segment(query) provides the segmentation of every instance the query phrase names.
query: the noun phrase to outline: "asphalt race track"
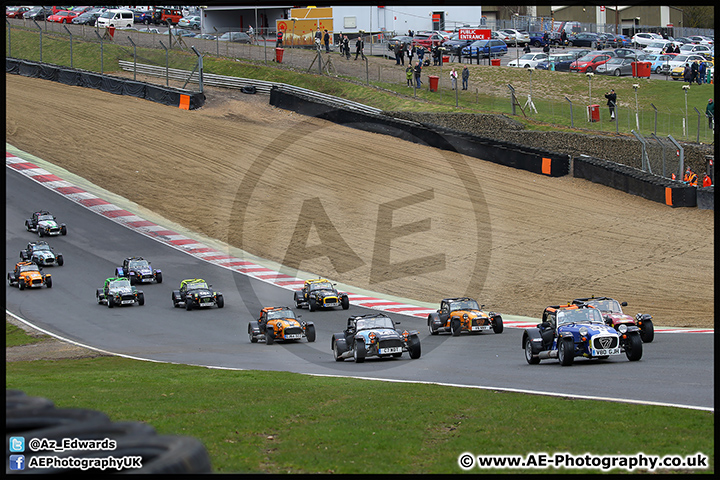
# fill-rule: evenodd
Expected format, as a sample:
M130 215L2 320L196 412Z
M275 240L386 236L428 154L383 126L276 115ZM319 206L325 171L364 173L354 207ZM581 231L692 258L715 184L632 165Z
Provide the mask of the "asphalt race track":
M210 263L144 236L69 200L6 167L6 271L10 271L19 259L19 251L38 237L24 229L24 221L35 209L48 209L68 226L68 235L47 240L65 259L65 266L45 268L53 277L53 289L23 290L6 286L6 310L60 337L109 352L158 361L238 369L252 369L436 383L692 407L714 410L714 334L657 333L654 343L644 345L643 359L630 364L624 355L602 362L577 359L572 367L561 367L556 360L547 360L536 366L526 364L521 346L522 328L506 328L502 334L464 335L458 338L447 335L429 336L424 319L411 316L391 315L406 329L419 329L422 342L422 358L411 361L406 353L400 358L385 360L368 359L365 363L335 362L330 347L331 334L342 331L349 315L369 313L373 311L353 304L348 311L299 311L303 319L315 322L317 342L250 344L247 333L247 323L258 315L261 306L284 305L294 306L292 292ZM145 305L110 309L95 302L95 292L126 256L142 255L163 272L164 283L139 285L145 296ZM184 278L204 278L225 296L225 308L189 311L173 307L170 294Z

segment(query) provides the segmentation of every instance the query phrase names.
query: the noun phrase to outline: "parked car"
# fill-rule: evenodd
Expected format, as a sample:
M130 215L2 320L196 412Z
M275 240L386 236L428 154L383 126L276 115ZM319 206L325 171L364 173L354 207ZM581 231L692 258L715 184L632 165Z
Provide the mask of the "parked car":
M598 34L598 36L601 40L604 45L610 48L617 48L625 46L622 38L612 33L606 32Z
M641 50L626 48L618 48L613 50L608 51L607 53L611 53L615 56L625 58L625 57L632 58L638 61L644 59L647 54Z
M517 59L510 61L506 66L512 67L531 68L535 68L536 65L542 61L546 61L548 58L548 54L542 53L526 53Z
M227 41L241 43L251 43L251 39L250 39L249 35L243 32L224 32L218 39L218 41Z
M696 36L691 36L687 37L695 44L700 45L713 45L714 41L710 38L704 36L698 35Z
M673 59L677 54L661 54L659 55L649 55L643 60L651 63L651 71L657 74L661 74L662 66L663 65Z
M550 306L543 311L542 322L538 326L526 329L522 337L522 346L527 363L533 365L539 364L542 359L557 358L562 366L569 366L573 364L575 357L583 357L591 360L596 359L602 360L624 353L629 361L639 361L642 356L643 346L638 326L628 326L622 336L612 327L606 324L600 310L588 306L567 304Z
M20 290L24 290L26 288L38 288L44 285L48 288L52 288L52 279L51 275L42 273L42 268L38 265L32 262L23 261L16 264L13 271L7 273L8 286L17 286Z
M609 53L600 51L601 52L591 52L571 63L569 67L569 72L589 73L593 72L600 65L608 61L612 57Z
M203 33L197 33L194 38L204 39L209 40L216 40L217 38L217 36L215 35Z
M148 25L152 23L153 19L152 12L148 11L137 10L133 10L134 22L136 24L143 24Z
M494 312L483 312L484 305L479 305L477 301L469 297L445 298L440 302L440 308L435 312L429 314L427 319L429 332L432 336L444 332L448 332L455 336L459 336L462 332L477 333L492 331L497 334L502 333L504 328L501 315Z
M518 45L522 46L530 44L530 36L528 32L510 28L508 29L503 29L497 30L498 38L502 39L506 44L514 46Z
M199 30L201 23L201 16L190 16L181 18L178 22L178 26L185 28L195 29Z
M136 303L141 306L145 303L144 293L131 285L129 279L125 278L116 278L112 277L106 279L102 288L96 289L96 300L98 304L106 304L110 309L115 306L132 305Z
M560 33L555 31L549 31L547 32L529 32L528 34L530 38L530 44L538 48L545 45L545 35L547 35L547 42L551 45L561 45L561 40Z
M397 329L400 322L394 322L390 317L383 313L352 316L348 320L346 329L341 333L335 333L331 340L331 348L336 361L341 362L348 358L353 358L356 363L363 363L366 358L371 356L380 358L395 357L400 357L403 352L408 352L411 359L418 359L421 354L421 347L419 335L416 330L409 331Z
M621 44L617 45L620 47L627 47L631 46L633 42L632 41L631 37L630 37L626 35L619 34L615 37L617 37L620 42L621 40Z
M684 65L682 66L677 66L671 70L670 75L673 80L684 80ZM707 69L711 70L711 78L713 77L714 69L714 64L712 61L700 60L705 63Z
M641 32L635 34L632 38L632 43L644 46L646 46L652 43L663 40L662 36L656 33L646 32Z
M20 251L20 259L23 261L29 261L35 263L40 266L52 266L56 264L61 267L64 263L64 259L62 253L55 253L54 249L46 241L40 241L36 242L30 242L25 249Z
M72 19L79 15L74 12L70 11L60 11L55 14L48 16L47 20L51 22L67 24L72 22Z
M622 334L626 332L622 325L628 327L632 325L637 326L640 330L640 336L644 343L651 343L654 338L654 328L651 315L639 313L634 317L623 313L622 307L627 307L627 302L620 303L616 300L609 297L590 297L586 298L573 299L573 304L580 305L588 305L601 311L606 323Z
M412 44L416 46L420 46L424 47L428 49L434 46L440 46L444 44L446 40L444 36L437 33L435 33L428 35L415 35L412 39Z
M677 37L679 38L674 38L673 41L676 44L680 44L681 47L684 44L692 44L694 43L690 38L686 37Z
M162 283L163 278L161 270L155 269L152 268L150 263L142 257L128 257L123 260L122 266L115 268L115 276L120 278L125 277L130 279L131 286L139 283L148 283L154 281L159 284Z
M459 39L459 33L455 33L442 45L446 50L449 53L457 56L461 55L462 49L467 46L471 44L474 40L463 40Z
M6 8L6 18L23 18L23 14L31 9L30 7L26 6L14 6Z
M99 18L102 13L100 12L85 12L72 19L72 24L81 25L89 25L94 26L96 22L97 18Z
M548 58L538 63L535 67L537 69L548 70L552 69L556 71L569 71L570 64L578 58L589 52L589 50L584 50L579 55L573 52L550 54Z
M615 76L632 75L632 65L635 61L634 59L627 57L614 57L609 59L606 63L597 66L595 70L597 74L611 75Z
M680 67L684 67L686 63L691 63L695 61L704 61L705 59L702 55L692 54L679 54L669 61L663 64L661 68L661 73L669 76L673 69Z
M642 51L648 54L659 54L668 47L666 46L673 44L673 42L668 40L662 40L650 44L644 47Z
M202 279L186 279L182 281L178 290L173 290L172 295L173 307L178 307L184 306L188 312L194 308L208 308L217 305L218 308L224 308L224 298L222 293L211 290L212 286Z
M680 46L680 54L695 54L702 55L707 58L712 58L712 52L711 48L707 45L695 44L686 45L688 44Z
M27 11L23 14L23 18L31 20L40 21L45 20L49 16L53 14L52 9L50 8L42 7L34 7Z
M305 281L302 289L294 292L294 300L297 308L307 307L311 312L321 308L328 308L340 306L346 311L349 307L349 298L347 293L337 291L333 283L326 279L319 278L317 279L310 279Z
M462 49L462 55L468 57L495 57L507 54L508 50L507 44L503 41L499 39L484 39L482 40L477 40Z
M260 316L257 320L249 322L248 327L248 334L251 343L256 343L261 340L265 340L267 345L272 345L275 341L296 340L306 338L308 342L314 342L316 338L316 333L314 323L300 320L301 316L296 316L294 312L288 307L284 306L266 307L261 309Z
M173 8L161 7L154 7L154 10L152 12L152 22L156 25L176 25L183 16L182 11L178 9Z
M600 42L597 34L590 32L578 32L580 33L569 35L568 38L568 46L572 47L573 46L588 47L595 50Z
M413 37L402 35L396 36L388 40L387 45L387 49L394 52L396 46L401 46L411 44Z

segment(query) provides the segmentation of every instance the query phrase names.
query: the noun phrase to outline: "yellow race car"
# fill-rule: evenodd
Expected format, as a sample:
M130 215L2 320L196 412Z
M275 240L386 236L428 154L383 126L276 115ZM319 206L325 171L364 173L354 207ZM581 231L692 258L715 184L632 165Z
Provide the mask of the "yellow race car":
M485 306L478 305L476 300L466 297L457 298L446 298L441 301L440 309L428 315L428 327L431 335L436 335L442 332L449 332L454 336L459 336L462 332L477 333L491 330L495 333L503 333L503 323L501 315L494 312L485 312L481 309Z
M35 262L25 261L16 263L14 270L12 272L8 272L8 284L11 286L17 286L20 290L24 290L26 288L38 288L44 285L51 289L52 285L52 279L51 275L42 273L40 265L39 267Z
M333 283L326 279L319 278L315 279L306 280L302 289L294 292L294 300L297 308L301 308L307 306L311 312L319 308L328 308L340 306L346 311L349 307L349 299L347 293L337 291Z
M264 339L267 345L271 345L277 340L299 340L305 337L308 342L314 342L316 337L315 328L313 322L304 322L299 320L301 316L296 316L294 312L288 307L282 306L276 307L266 307L261 309L259 320L249 322L248 329L249 338L251 343L256 343L260 340Z

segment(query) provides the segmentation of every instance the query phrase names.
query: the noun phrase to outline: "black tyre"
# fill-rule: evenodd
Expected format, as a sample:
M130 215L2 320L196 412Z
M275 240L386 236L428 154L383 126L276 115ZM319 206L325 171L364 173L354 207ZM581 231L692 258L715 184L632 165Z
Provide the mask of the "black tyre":
M592 67L587 67L585 74L586 73L592 73L593 71Z
M614 76L620 76L621 74L621 73L620 69L615 69L614 74Z
M629 337L627 342L625 346L625 350L626 356L629 361L639 361L642 357L642 352L643 344L642 340L638 334L634 334Z
M144 293L143 292L139 292L137 296L138 303L140 306L144 305L145 301Z
M308 303L308 307L311 312L314 312L317 308L317 306L315 298L311 297L310 296Z
M248 333L249 339L251 343L257 343L258 341L258 340L253 334L252 324L248 324Z
M501 316L496 316L498 317L495 317L492 324L494 333L499 334L503 332L504 328L503 322Z
M13 279L12 274L8 273L7 279L9 287L13 285Z
M38 226L37 232L38 236L42 238L43 237L43 233L41 229Z
M559 340L560 343L558 347L558 360L562 366L568 366L572 365L574 358L574 342L572 341L561 339L563 340Z
M18 282L18 287L20 290L24 290L25 288L25 283L24 279L20 279Z
M193 305L192 304L192 299L186 297L185 302L185 306L187 311L193 310L192 309Z
M349 299L347 296L343 296L341 300L341 305L343 310L348 310L349 308Z
M52 277L47 277L45 281L47 288L52 288Z
M651 320L644 320L640 332L641 339L645 343L651 343L654 339L654 328L653 324Z
M218 294L216 298L216 301L218 308L223 308L224 306L224 298L222 294Z
M532 343L529 337L525 343L524 354L525 352L525 358L528 364L535 365L540 363L540 358L537 356L532 354Z
M67 228L64 224L61 228L61 235L67 235Z
M433 324L432 319L429 315L428 320L428 328L430 335L437 335L440 333L435 329L433 328Z
M421 345L419 337L415 335L409 339L408 350L409 355L411 359L416 359L420 358L421 354Z
M56 259L58 266L62 266L64 263L64 259L62 255L57 255Z
M162 277L162 272L157 272L155 277L156 281L158 284L162 283L163 278Z
M135 274L131 272L129 274L130 285L136 285L137 283L137 278Z
M361 363L365 362L366 350L364 342L360 341L356 341L353 352L354 359L356 363Z
M274 333L274 329L272 328L266 328L265 334L266 344L269 345L273 345L275 340Z
M114 299L112 296L108 296L107 298L107 302L108 308L113 308L114 306Z
M333 355L336 362L341 362L345 359L341 357L338 348L337 344L338 343L333 340L332 347L333 345Z
M25 225L26 231L30 231L30 227L28 222L26 220Z
M306 337L308 342L315 342L316 338L316 333L315 326L313 325L308 325L306 328Z
M459 336L461 333L461 324L460 319L454 317L451 321L451 330L452 336Z

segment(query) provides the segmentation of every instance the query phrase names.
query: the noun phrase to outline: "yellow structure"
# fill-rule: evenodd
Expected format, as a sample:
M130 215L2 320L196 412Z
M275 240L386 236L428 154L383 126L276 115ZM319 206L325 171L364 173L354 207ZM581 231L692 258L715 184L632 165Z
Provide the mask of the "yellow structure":
M326 28L331 36L331 42L332 44L333 27L332 8L320 8L311 7L307 8L295 8L290 10L290 19L276 20L276 30L283 30L283 42L285 47L298 45L309 46L314 45L316 32L319 27L323 35Z

